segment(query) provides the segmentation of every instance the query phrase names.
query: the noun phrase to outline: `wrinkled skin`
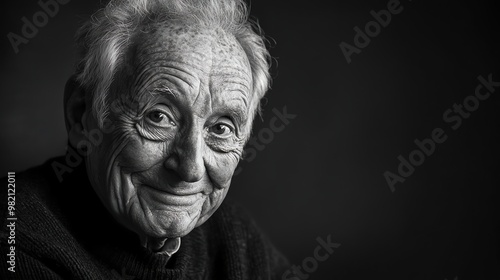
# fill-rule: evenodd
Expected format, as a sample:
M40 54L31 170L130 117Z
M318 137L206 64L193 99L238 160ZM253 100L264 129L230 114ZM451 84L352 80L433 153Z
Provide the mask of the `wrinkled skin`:
M182 237L207 220L221 204L228 190L233 173L238 163L251 127L251 95L252 76L247 56L235 38L220 30L208 30L178 26L161 26L147 33L139 34L126 56L127 61L119 72L111 88L111 99L128 101L115 102L108 118L114 129L112 133L104 134L102 143L87 158L87 169L94 189L113 216L125 226L138 234L142 240ZM85 130L97 128L96 122L88 112L83 121Z

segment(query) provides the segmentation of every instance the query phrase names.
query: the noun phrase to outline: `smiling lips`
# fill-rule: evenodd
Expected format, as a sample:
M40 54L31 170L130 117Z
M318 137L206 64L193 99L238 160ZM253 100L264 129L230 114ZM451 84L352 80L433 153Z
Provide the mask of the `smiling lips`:
M203 189L197 188L181 187L174 189L169 187L165 188L159 188L155 186L149 185L141 185L147 189L153 194L154 194L155 198L168 205L183 206L192 206L198 201L205 195L208 193Z

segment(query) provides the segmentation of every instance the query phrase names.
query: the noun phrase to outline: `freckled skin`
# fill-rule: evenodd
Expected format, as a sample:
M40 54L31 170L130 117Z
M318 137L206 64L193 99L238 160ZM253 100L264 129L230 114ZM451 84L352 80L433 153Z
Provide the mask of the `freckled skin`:
M251 125L249 117L252 79L249 63L244 51L234 37L220 30L211 30L176 25L158 27L148 33L142 33L135 37L135 43L127 54L128 60L120 72L110 90L113 100L125 96L134 102L120 102L109 116L115 128L114 132L104 135L103 143L88 157L87 166L94 188L110 212L125 226L137 233L142 240L181 237L206 221L220 205L227 192ZM95 127L95 119L87 125Z

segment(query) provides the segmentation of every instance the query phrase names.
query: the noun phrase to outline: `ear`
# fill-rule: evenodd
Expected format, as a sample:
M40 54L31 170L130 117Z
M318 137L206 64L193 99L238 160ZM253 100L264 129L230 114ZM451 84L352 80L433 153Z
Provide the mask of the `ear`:
M85 139L84 132L86 126L87 110L92 106L87 106L86 101L85 91L77 81L74 74L67 82L65 87L64 100L64 110L66 127L68 134L68 139L70 143L73 147L77 147L77 144L81 141Z

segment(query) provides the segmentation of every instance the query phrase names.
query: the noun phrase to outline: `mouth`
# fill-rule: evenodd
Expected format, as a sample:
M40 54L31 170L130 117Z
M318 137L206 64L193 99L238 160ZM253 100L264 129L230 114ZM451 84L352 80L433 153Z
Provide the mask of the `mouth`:
M173 191L169 189L164 188L160 188L149 185L141 185L142 189L143 189L151 194L153 199L161 203L166 205L179 206L192 206L199 202L204 195L203 191L188 190L178 191Z

